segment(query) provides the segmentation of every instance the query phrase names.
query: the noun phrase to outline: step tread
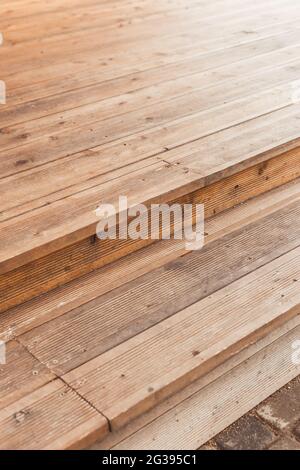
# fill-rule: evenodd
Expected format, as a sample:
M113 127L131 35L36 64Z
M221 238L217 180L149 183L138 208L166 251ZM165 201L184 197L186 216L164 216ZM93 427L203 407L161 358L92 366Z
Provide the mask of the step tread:
M41 258L34 260L10 272L0 275L0 293L2 300L0 307L0 312L26 301L54 288L96 269L152 244L154 240L98 240L94 235ZM196 204L200 202L204 204L206 220L207 219L263 193L296 179L300 174L300 150L296 149L272 158L266 163L253 166L226 178L215 182L201 189L173 201L183 204L190 203Z
M230 173L234 173L260 162L264 162L276 153L280 154L292 147L296 148L299 143L297 139L299 111L297 105L292 105L256 123L255 119L250 121L245 125L254 130L254 140L245 134L245 144L247 151L243 154L243 141L238 129L240 150L236 151L236 133L231 136L232 142L226 140L227 130L223 140L219 137L207 140L196 151L189 150L193 154L190 169L188 157L181 162L177 156L173 163L172 156L165 155L160 163L156 158L151 166L134 171L88 190L72 195L61 200L2 222L0 229L0 262L1 274L77 242L95 234L98 221L95 211L100 203L110 203L118 207L118 196L123 195L128 197L129 204L146 203L157 200L164 202L170 201L170 196L177 198L205 186L208 177L220 180ZM210 155L208 167L214 168L212 172L208 169L204 171L199 166L202 160L201 155ZM226 154L232 156L224 163L224 141L227 149ZM295 168L295 178L297 175L297 167L296 163ZM249 146L254 150L250 155ZM203 164L207 166L206 158Z
M246 240L253 240L255 235L255 246L259 251L258 258L267 255L263 255L265 249L263 240L268 238L266 248L269 248L270 238L268 234L268 229L273 233L273 224L280 236L271 241L274 252L271 258L276 256L276 250L278 250L277 257L281 252L279 247L282 243L283 251L293 247L298 237L297 233L297 220L300 220L297 215L299 208L299 181L294 182L265 194L252 200L247 203L230 210L208 221L206 229L208 232L208 243L206 249L211 246L222 251L221 247L226 243L234 246L239 241L245 244L244 250L249 254L250 245L247 245ZM2 325L2 337L9 332L24 344L16 347L22 351L21 358L21 364L26 366L22 370L22 377L24 377L22 385L16 392L14 389L14 382L10 387L10 391L14 392L10 401L5 404L13 402L8 408L15 405L24 399L44 389L46 383L52 380L56 375L39 362L40 359L45 363L47 367L53 368L51 361L53 358L53 351L49 353L47 357L42 357L41 353L35 345L35 340L37 340L37 345L41 344L41 350L43 353L43 344L50 345L52 340L47 333L47 329L55 339L56 333L55 328L51 329L51 322L47 322L47 317L37 320L40 313L42 313L49 302L50 309L59 306L66 293L70 295L74 290L74 285L80 285L82 289L77 301L81 303L83 311L89 307L88 299L85 296L86 292L85 288L86 284L85 279L71 283L70 286L64 286L56 292L52 292L42 297L41 304L39 299L28 302L27 313L22 321L22 313L26 306L20 306L12 310ZM154 247L149 247L149 258L142 257L142 263L139 259L139 254L131 255L128 258L135 257L137 265L141 270L141 272L136 271L136 266L133 265L133 272L135 272L136 280L131 280L132 273L128 279L124 277L120 280L124 285L120 287L121 291L125 288L130 295L134 283L140 284L141 288L154 281L159 272L163 273L164 268L158 268L155 270L149 263L153 256L157 261L159 259L163 266L167 264L173 265L171 260L175 258L175 272L176 270L176 258L180 257L179 267L194 253L187 254L180 243L175 251L170 250L164 242L160 242L154 250ZM100 298L106 296L112 300L118 289L114 289L115 284L110 285L110 281L120 277L120 271L128 266L128 260L121 260L116 263L116 267L112 266L103 269L104 273L101 271L90 274L91 282L90 292L92 293L92 287L101 283L101 275L105 280L108 272L112 273L103 288L101 284L96 296ZM103 427L94 424L93 418L84 428L88 434L88 438L81 442L78 437L81 431L76 434L78 428L74 428L76 438L72 444L68 440L56 441L53 439L49 445L56 448L72 446L79 447L88 445L98 439L102 439L105 434ZM166 320L155 327L136 336L131 340L125 342L120 347L116 347L101 357L105 357L108 354L113 354L120 348L127 348L130 342L137 342L143 334L147 337L154 328L160 329L165 327L165 323L169 320ZM57 319L66 325L67 329L64 333L65 339L72 330L68 310L71 310L70 314L72 314L72 301L71 304L66 303L66 311L62 316L62 311ZM261 269L270 269L269 273L272 277L275 267L270 263L259 269L257 269L250 275L246 276L239 281L235 281L244 283L249 276L257 277ZM219 290L215 293L199 302L199 304L212 302L211 298L218 296L225 290L230 290L234 288L235 282L226 288ZM21 321L20 329L6 330L9 324L17 323L19 318ZM35 370L39 367L44 372L40 375L34 375L34 380L31 380L33 369ZM193 266L197 268L197 263L193 262L190 266L188 262L182 274L189 272L189 267ZM85 387L83 384L83 392L79 390L80 395L89 402L91 397L85 395ZM85 325L82 323L83 326L82 331L78 331L79 335L77 345L82 344L82 339L80 335L84 332ZM46 321L45 326L31 329L36 325L36 321ZM16 377L16 383L19 378L12 366L9 371L12 377ZM44 447L49 446L45 441L36 442L34 445ZM67 412L68 404L62 412L58 409L58 419L60 419L61 413ZM260 298L259 303L266 300L270 309L270 299L266 299ZM44 329L46 341L43 343L41 332ZM181 312L168 319L173 322L176 316L184 314ZM295 255L290 252L285 256L291 257L294 262ZM20 434L13 434L12 443L14 439L20 438ZM188 283L183 282L183 286L190 292ZM74 372L70 372L69 376L76 375L81 368ZM51 398L49 404L43 405L45 410L52 404ZM265 324L269 324L271 320L271 316L267 317ZM27 435L29 429L26 424L23 429ZM187 390L194 385L187 381ZM80 307L73 311L78 315L80 312ZM81 367L90 367L91 361ZM161 396L159 399L154 401L152 405L161 401ZM30 357L27 349L33 353L33 358ZM4 313L0 318L0 324L2 319L6 318ZM261 281L253 280L254 284L258 282L260 287ZM215 262L211 263L212 268L217 266ZM194 309L196 304L185 310ZM145 270L149 270L148 274L143 276ZM3 375L0 381L3 389ZM3 445L4 448L8 445L7 440ZM170 338L162 338L163 343L166 339L170 341ZM26 328L32 330L25 334ZM33 318L32 323L28 322L29 318ZM270 296L274 295L274 291L270 291ZM253 330L255 332L258 326L256 324ZM253 338L250 339L249 344L253 343ZM24 446L28 445L26 440L24 440ZM173 277L171 277L171 286L174 280ZM251 293L250 295L250 306L252 301ZM260 232L255 233L259 226ZM279 258L272 263L278 263ZM195 279L202 273L197 273ZM278 282L276 282L276 288L278 291ZM209 377L210 371L204 377ZM14 344L14 340L7 344ZM192 358L196 360L199 355ZM200 251L198 256L203 256ZM116 383L119 387L123 384ZM172 271L168 270L164 271L167 273ZM31 317L27 316L31 311ZM109 377L110 371L106 371ZM43 380L38 384L37 380ZM260 236L263 238L259 243ZM95 419L98 424L98 417ZM52 423L49 420L49 427ZM159 330L157 334L162 334ZM57 369L55 373L60 373ZM14 415L19 411L14 411ZM132 386L136 385L133 381ZM159 355L161 346L159 346ZM73 379L71 382L73 388ZM288 271L286 274L291 275ZM187 338L188 343L191 341ZM99 361L98 357L95 361ZM109 414L108 418L112 418ZM204 380L203 377L199 380ZM243 257L243 250L241 254ZM137 352L139 355L139 348Z
M300 11L294 0L218 0L214 2L193 0L123 0L53 0L45 4L34 0L3 0L5 33L0 55L6 66L0 78L6 82L7 104L1 104L0 194L0 341L5 341L7 363L0 366L0 449L61 449L84 448L104 438L110 447L134 446L139 439L143 446L156 435L155 425L161 421L167 430L172 423L175 404L182 419L182 427L175 426L168 443L163 435L155 442L185 446L187 420L197 414L196 401L212 387L208 400L216 396L216 382L224 384L248 357L254 367L247 372L249 381L259 372L266 374L268 362L255 369L255 360L299 324L300 197L299 70L300 31L299 24ZM206 234L205 247L199 252L186 252L183 241L115 240L100 241L96 236L97 217L95 210L102 202L117 205L120 194L128 197L130 205L155 202L205 204ZM236 380L236 391L225 390L224 396L231 402L219 425L225 425L245 403L233 410L232 399L246 387L246 373L243 368L244 379ZM202 407L203 428L193 426L191 446L198 445L197 431L203 437L216 428L208 410ZM293 372L291 368L278 372L278 352L270 362L275 377L265 381L269 390ZM261 384L250 384L261 398ZM123 425L133 425L128 435Z
M6 355L6 363L2 367L0 364L0 409L5 407L44 385L56 377L49 369L28 352L26 348L14 340L9 341L8 336L5 343Z
M110 421L112 428L119 428L135 417L213 368L238 351L264 335L273 328L299 313L300 305L299 280L300 272L300 248L295 249L187 308L177 314L77 368L62 377L68 383L107 417Z

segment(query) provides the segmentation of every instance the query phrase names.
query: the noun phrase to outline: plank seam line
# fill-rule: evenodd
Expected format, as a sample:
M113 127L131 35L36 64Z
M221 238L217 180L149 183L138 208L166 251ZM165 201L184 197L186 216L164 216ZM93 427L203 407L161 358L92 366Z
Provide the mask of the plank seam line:
M37 197L19 205L9 207L8 211L12 210L27 204L32 203L39 200L75 187L79 183L75 183L64 187L58 191L54 191L42 196L43 197ZM122 178L134 173L129 169L137 163L129 163L111 171L105 171L105 172L91 177L86 179L81 183L85 183L94 179L101 177L128 167L127 173L122 174ZM82 193L90 189L118 180L121 176L116 176L99 184L93 185L64 197L55 200L54 203L62 201L77 194ZM45 201L45 203L33 209L30 209L15 215L2 220L0 223L8 221L14 219L38 209L51 205ZM160 155L157 153L139 160L138 163L145 161L150 160ZM144 169L149 168L155 164L159 163L160 159L158 159L157 162L151 162L147 165L142 168ZM138 168L133 172L138 172L142 170ZM8 177L7 176L2 178L0 176L0 181ZM169 162L164 162L169 166L171 165ZM17 175L24 172L18 172L14 174ZM172 166L179 169L176 165L172 164ZM165 152L160 152L160 154L164 153L168 150L163 151Z
M105 31L110 30L116 28L116 26L120 21L118 18L115 22L105 26L102 29L100 24L97 26L80 28L80 25L77 29L66 31L62 31L58 33L54 34L47 35L46 38L49 38L51 43L51 38L69 35L72 35L72 33L78 33L82 31L94 31L95 33L99 30ZM132 19L141 19L141 23L145 17L151 21L166 15L169 10L162 10L155 13L141 13L142 16L139 15L135 16L133 11L132 13L133 17L128 15L125 20L125 22ZM67 10L74 9L74 6L70 7L65 7L60 10L55 10L43 12L43 11L36 13L32 14L31 17L36 16L55 16L54 14L58 12L64 12ZM25 43L30 42L35 43L37 42L35 38L33 38L28 40L28 39L16 44L8 43L8 46L11 47L21 46ZM172 11L178 12L187 10L185 6L178 6L172 5ZM222 18L223 16L227 17L228 13L221 15L215 15L211 14L204 17L209 19L214 18ZM199 9L203 6L196 3L189 6L189 9L193 10L195 9ZM257 15L256 8L260 8L261 4L260 6L251 7L250 11L254 10L255 15L251 15L251 18ZM80 6L80 9L89 10L89 4L84 6ZM23 18L27 18L27 15L20 17L14 17L13 20L19 20ZM94 4L90 4L91 7L98 6L98 2ZM244 9L238 9L238 12L245 13ZM171 18L176 15L171 14ZM129 6L130 4L125 4L125 6ZM204 22L203 18L200 23Z
M139 160L138 163L155 158L185 175L185 170L174 163L165 159L167 152L177 149L189 144L199 141L213 135L216 135L237 126L254 120L261 117L270 115L275 112L295 106L292 103L279 108L275 111L271 111L249 119L238 124L230 125L222 129L185 142L183 144L166 146L164 150L150 155ZM25 214L30 213L42 208L70 198L75 195L83 193L102 185L104 183L100 183L81 190L56 200L50 204L46 203L34 209L31 209L4 220L6 222ZM297 148L299 139L288 141L266 152L253 156L253 157L266 154L266 159L268 153L278 150L283 146L292 144L294 146L288 150L292 150ZM133 163L129 163L118 168L117 170L123 169L128 167L128 172L121 176L117 176L107 180L104 184L115 181L125 176L134 173L129 169L138 162ZM83 150L52 161L51 163L61 161L68 157L80 154L98 147L98 146L92 147ZM211 183L206 184L207 179L214 175L204 176L195 169L188 169L190 173L196 176L202 176L204 180L204 187ZM30 168L13 174L0 177L0 181L13 176L30 171ZM240 172L239 165L233 164L227 168L235 169L235 171L229 175L231 176ZM98 175L94 176L84 181L86 182L111 173L111 170ZM34 166L33 169L42 167L50 163L49 162ZM59 193L61 191L56 191L43 196L43 198L50 195ZM142 168L149 168L156 164L154 162ZM43 199L39 197L29 201L31 202L37 201ZM77 185L74 184L62 189L69 189ZM249 162L249 166L244 167L246 169L252 167L251 162ZM9 210L19 207L23 205L18 205L10 208ZM187 157L198 152L193 152L185 157ZM138 172L142 169L137 168L134 172ZM117 139L115 142L123 139ZM202 189L201 185L198 189Z
M51 34L46 36L46 38L53 38L57 36L61 36L72 35L72 33L77 33L83 31L89 31L91 30L96 32L99 30L104 31L108 31L115 28L115 26L121 21L117 19L114 23L101 27L101 23L97 26L80 28L80 26L76 29L71 29L68 31L62 31L58 33ZM162 10L155 13L147 13L143 12L140 17L140 15L135 16L132 11L133 16L127 16L125 20L124 19L125 23L133 19L142 21L145 18L150 21L159 19L165 16L169 19L168 10ZM228 13L222 14L209 14L199 21L200 25L202 23L207 19L211 20L215 18L224 18L224 20L228 19ZM265 3L263 2L259 6L251 7L250 12L255 14L251 14L251 18L257 16L255 15L260 12L261 5ZM179 12L187 10L185 6L179 6L171 5L172 11ZM48 14L48 16L54 16L52 12L57 12L57 10L53 10L55 11L35 13L33 16L43 16L44 14ZM197 10L203 6L196 3L189 6L189 10ZM237 13L244 14L250 11L247 9L243 9L238 8ZM32 38L22 41L22 44L30 42L35 43L37 40ZM16 45L11 42L7 44L10 47ZM176 15L171 13L171 18ZM97 4L91 4L91 6L97 6ZM88 5L85 9L89 9ZM257 13L256 9L259 9ZM280 22L279 24L285 24ZM128 27L128 24L124 25ZM267 1L267 6L269 3ZM74 7L69 7L70 9ZM229 18L231 18L230 14Z
M205 245L206 246L224 237L234 233L242 228L244 229L251 224L258 222L262 219L278 212L282 210L283 208L293 204L299 200L300 194L295 195L284 198L281 202L277 202L265 208L254 215L249 216L245 216L237 222L235 222L231 225L225 227L226 229L224 234L220 237L220 232L222 235L222 231L218 230L212 233L218 237L214 237L216 236L206 238ZM190 253L190 251L178 251L178 259ZM22 336L23 333L17 334L13 333L11 339L15 339L17 337ZM142 273L133 279L138 279L146 273ZM79 305L84 305L90 302L90 299ZM122 285L127 284L133 280L131 279L123 283ZM69 309L68 311L71 311L78 307L78 305ZM289 184L293 185L297 183L296 179ZM126 257L133 255L131 253L123 258L124 262L125 262ZM71 285L75 280L69 282L65 285ZM119 287L114 288L106 292L111 292ZM150 271L151 273L157 269L156 267ZM84 280L86 275L80 277ZM99 271L103 268L99 268L95 271ZM101 294L95 298L99 298L102 294ZM300 178L298 178L298 183L300 182ZM137 251L134 255L138 255ZM34 328L32 328L27 331L30 331Z
M196 142L208 137L212 135L216 135L220 133L235 127L240 124L244 124L252 121L258 118L270 115L275 112L295 106L293 104L289 104L279 108L275 111L271 111L267 112L255 117L243 121L238 124L234 124L226 127L218 131L206 134L198 138L187 141L185 143L175 146L167 146L164 150L157 153L152 154L138 161L147 161L147 160L155 157L160 161L164 162L169 165L172 165L172 167L182 171L183 175L185 172L175 164L166 160L161 158L160 155L166 155L168 151L174 150L184 146L188 144ZM48 204L46 203L38 208L32 209L7 219L5 220L7 221L11 220L20 216L28 213L32 213L36 210L56 203L67 199L75 195L83 193L95 188L103 183L93 185L88 188L82 190L57 200L52 203ZM268 151L255 155L257 156L261 155L265 155L267 160L267 155L268 153L280 148L285 145L293 145L293 147L288 150L292 150L297 147L299 139L295 139L286 142L277 147L273 148ZM76 152L54 160L50 163L61 161L72 156L79 155L84 152L99 147L98 144L97 146L84 149L79 152ZM0 177L0 181L4 180L10 176L17 175L30 171L27 169L13 174ZM233 164L228 168L237 169L231 175L231 176L239 172L238 165ZM135 163L130 163L118 168L119 169L128 167L128 171ZM199 173L194 169L189 169L189 171L196 176L202 175ZM34 166L34 169L43 167L49 162ZM114 181L120 178L119 176L105 182L105 183L109 182ZM248 164L246 168L252 167L251 162L248 161L249 165ZM120 141L123 139L117 139L108 143ZM99 176L98 175L84 181L88 181L95 178ZM137 134L133 133L126 136L129 137ZM37 198L30 201L31 202L38 200L42 198ZM208 176L203 177L206 182ZM70 185L68 188L75 186L76 185ZM111 173L107 172L103 175ZM135 170L140 172L140 169ZM149 168L152 164L148 165ZM22 207L20 206L14 206L17 207ZM206 186L205 182L204 186ZM189 154L192 155L193 153Z
M29 355L39 363L39 365L46 367L46 369L50 371L54 376L54 378L43 385L46 385L58 379L62 381L68 388L72 390L74 394L78 397L84 402L88 404L97 414L103 416L105 419L107 423L109 430L110 433L111 431L111 425L107 416L106 416L90 402L84 397L76 390L72 387L72 385L66 382L62 376L60 376L49 367L48 365L41 362L27 347L20 339L20 337L14 337L14 340L29 353ZM37 390L40 388L42 387L38 387Z

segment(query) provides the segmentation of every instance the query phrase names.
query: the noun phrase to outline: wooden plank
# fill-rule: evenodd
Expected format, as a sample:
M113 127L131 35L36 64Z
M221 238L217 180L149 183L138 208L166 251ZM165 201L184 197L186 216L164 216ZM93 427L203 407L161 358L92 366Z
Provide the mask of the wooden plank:
M68 383L109 419L112 429L119 428L134 418L218 365L229 357L296 315L300 312L299 276L300 272L300 249L297 248L263 267L224 288L157 325L79 367L63 376L64 380Z
M0 338L4 340L8 331L14 336L18 336L32 329L105 294L163 265L188 253L185 248L183 242L179 240L161 240L154 245L144 248L113 263L73 281L26 303L0 314ZM300 194L300 179L248 201L208 220L205 227L206 234L205 241L206 245L237 230L244 228L249 224L260 220L299 200Z
M204 389L212 389L217 382L221 388L220 384L224 378L225 374L231 374L231 372L236 370L238 366L247 364L248 360L261 351L265 351L268 346L278 344L281 339L293 330L298 329L300 322L300 317L298 316L276 329L263 338L257 341L233 356L211 371L185 388L170 397L152 409L140 416L122 428L108 434L105 438L91 446L90 450L99 450L116 449L120 446L124 446L126 442L133 444L133 442L138 446L138 440L144 433L148 429L148 425L153 422L158 423L164 420L163 415L172 415L172 413L179 411L190 404L195 396L203 393ZM199 425L197 439L207 440L206 436L200 423ZM186 445L191 445L195 441L188 438ZM197 406L194 414L198 416L199 411ZM169 444L173 445L173 439ZM233 384L231 379L230 387ZM177 431L175 436L178 437Z
M63 248L50 254L46 257L42 257L10 272L5 271L0 277L1 293L2 299L1 310L3 311L20 303L109 263L152 243L154 240L107 240L103 242L93 236ZM299 175L299 162L300 153L296 151L275 157L265 165L255 166L223 181L224 189L220 201L219 182L172 200L170 202L191 203L206 201L206 217L209 217L264 192L294 179ZM178 173L175 165L172 169L165 165L160 175L153 171L140 180L143 192L147 187L150 192L157 190L155 183L159 179L169 186L172 182L172 176L174 186L178 188L178 175L182 185L182 177L189 181L191 175L186 172ZM23 254L29 260L35 257L38 252L30 251L30 246L24 244L28 241L28 236L23 238L22 247ZM131 174L131 186L130 191L124 193L129 196L129 200L138 197L137 179L133 179ZM71 209L81 213L80 223L84 223L83 214L78 201ZM35 232L39 238L49 224L50 208L47 208L48 221L43 226L40 233ZM76 220L72 220L72 237L78 237L79 233L74 233L74 224ZM12 238L16 236L16 232L12 233L7 250L12 246ZM111 187L110 194L124 194L116 189L114 192ZM11 262L21 261L19 257L13 257ZM49 245L43 244L42 250L49 249ZM31 233L35 229L32 223L29 229ZM162 202L161 196L159 196L156 202ZM22 232L24 233L25 224L23 220ZM71 219L72 211L67 215ZM56 213L55 218L62 216ZM172 191L167 196L172 197ZM8 239L8 230L5 234ZM144 185L148 180L148 186ZM186 192L184 186L182 192ZM54 231L56 235L57 226ZM47 233L51 234L48 228ZM5 257L9 253L5 252Z
M300 246L300 223L294 222L300 219L300 205L299 200L258 221L238 229L231 234L220 238L209 244L203 249L174 260L151 272L111 292L77 308L23 335L19 339L30 352L58 375L64 374L123 342L208 296L293 249ZM276 239L271 238L276 232Z
M112 450L131 450L135 449L156 450L195 450L246 413L298 375L300 371L299 365L293 364L291 358L293 342L299 339L300 333L300 327L298 326L266 347L195 394L190 398L184 401L170 411L159 417L136 433L114 446Z
M0 424L1 428L0 443L0 449L5 450L60 450L84 447L101 438L108 432L107 422L105 418L97 412L71 389L60 380L58 378L16 402L0 410Z
M1 409L25 396L49 382L56 377L55 375L35 358L20 344L16 340L9 341L9 329L4 336L6 353L6 363L0 366L0 409Z
M61 260L60 272L52 271L49 281L44 284L42 268L31 290L23 279L32 279L39 269L39 264L27 266L28 271L11 273L12 277L3 283L6 293L3 309L13 305L8 298L15 297L15 302L22 301L85 273L133 250L132 246L108 246L104 258L91 263L85 256L96 256L98 247L90 248L95 231L94 209L102 196L105 200L118 190L128 189L131 196L149 203L156 198L182 197L199 188L216 175L208 172L206 161L201 164L206 173L203 179L197 152L211 150L211 141L203 140L198 148L194 141L228 127L263 114L263 119L250 124L249 136L260 124L272 127L280 117L287 119L279 124L285 129L275 129L268 142L261 142L264 152L286 143L299 137L295 105L268 116L272 110L288 106L292 99L289 87L273 90L253 105L253 93L258 87L257 75L251 82L245 78L238 88L235 84L213 87L207 99L196 91L183 98L177 96L188 89L180 78L173 91L176 100L171 100L166 85L153 86L153 104L161 91L168 104L161 102L154 116L149 116L150 106L136 112L136 107L143 106L145 95L142 82L138 96L132 99L132 112L102 123L103 108L73 110L65 117L73 119L70 129L53 135L52 117L25 124L6 135L7 127L1 130L3 146L23 144L9 153L2 151L1 166L2 176L16 172L20 173L17 179L8 179L2 187L2 231L1 244L4 253L1 259L1 272L5 273L57 252L52 259L44 259L52 268ZM10 76L22 70L22 79L14 84L20 89L29 77L26 71L37 65L44 75L35 74L34 79L43 87L47 77L49 60L56 73L72 73L68 64L76 59L78 70L82 70L87 62L80 60L102 60L102 56L116 61L115 71L125 67L128 73L132 72L133 63L127 60L133 55L124 49L136 44L134 63L139 64L142 53L151 70L158 66L197 54L199 63L205 57L207 67L213 67L216 55L224 65L224 48L239 45L232 60L237 60L244 44L249 43L249 27L252 39L267 38L271 33L273 40L267 43L267 50L287 43L298 44L297 11L292 3L273 2L267 18L260 13L263 7L260 3L230 1L225 12L226 2L220 2L220 11L210 4L204 6L212 22L199 29L201 21L193 15L194 7L180 18L175 18L171 11L166 24L161 24L162 35L154 34L152 9L146 24L136 23L111 35L111 30L106 30L101 47L90 50L91 41L99 30L91 27L88 34L86 29L46 38L40 43L17 45L0 51ZM298 76L298 66L294 64L275 73L260 74L259 86L264 89L275 83L288 82ZM224 164L223 142L219 140L218 154L210 161L222 177L232 170L232 160L228 165ZM74 255L71 249L66 251L63 260L61 250L71 246L80 254L77 266L73 269L66 257ZM246 140L241 155L235 157L235 166L250 156L246 153L254 142ZM99 146L107 141L111 132L113 140L132 133L131 137L104 148ZM240 99L233 109L229 104L217 109L211 107L219 105L224 96L228 100ZM177 113L178 122L166 131L163 127ZM75 127L95 119L97 124L92 133L89 127ZM107 107L107 113L119 113L113 108L117 101L116 95ZM289 181L297 172L288 171L285 180L278 178L274 184ZM105 22L114 18L115 13L106 8ZM215 26L224 22L224 14L227 19L222 35ZM165 8L166 3L153 7L153 15ZM242 18L239 10L234 8L237 4L248 13ZM176 163L168 165L159 162L165 157ZM37 4L33 4L46 22L46 16ZM152 185L151 192L144 192L145 182ZM24 20L20 20L14 31L21 31ZM196 113L192 122L185 119L192 111ZM233 140L241 128L237 127L231 135ZM252 152L246 166L255 162ZM234 203L243 201L244 194L234 199ZM154 185L154 175L164 180ZM17 284L22 285L23 292L14 290ZM126 3L129 12L136 3ZM30 144L23 145L31 131ZM139 132L139 121L147 131ZM281 35L289 31L282 41L275 34ZM241 67L240 72L251 71L249 67ZM205 115L196 112L206 106ZM199 128L199 122L202 118L207 123ZM209 207L209 214L220 209ZM97 155L89 151L94 145ZM54 165L39 167L51 161ZM63 49L60 42L63 36L65 40ZM197 86L197 77L194 77L193 86ZM223 138L228 139L228 133L224 131ZM70 106L77 105L74 97ZM137 183L135 196L132 188ZM182 153L178 160L179 145ZM268 190L273 184L265 183ZM91 2L92 9L98 7ZM41 20L41 31L45 29ZM59 158L67 160L58 163ZM194 165L194 171L187 172ZM174 33L174 23L178 26ZM277 18L282 11L284 16ZM97 99L97 93L91 99Z

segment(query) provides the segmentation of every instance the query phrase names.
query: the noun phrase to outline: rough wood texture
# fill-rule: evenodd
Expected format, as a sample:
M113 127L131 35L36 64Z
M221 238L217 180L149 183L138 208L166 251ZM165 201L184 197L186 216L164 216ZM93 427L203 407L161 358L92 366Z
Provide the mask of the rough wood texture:
M21 345L15 341L8 341L7 337L6 348L6 363L0 366L0 408L3 408L35 390L55 378L55 375L43 365Z
M95 269L110 263L153 242L152 240L107 240L103 241L91 236L22 266L13 270L0 275L0 292L2 300L0 312L19 304ZM173 195L166 197L161 195L150 200L171 203L189 203L193 204L201 203L205 204L205 217L210 217L251 198L299 177L300 173L300 150L296 149L272 158L266 162L256 165L197 190L183 195L174 199ZM135 199L138 192L137 182L131 175L128 184L128 191L123 191L119 185L109 190L115 195L131 193ZM156 181L157 173L148 172L148 175L144 175L143 184L147 183L148 193L156 191ZM31 241L24 239L22 243L22 249L28 248L25 254L28 260L32 255L29 246ZM164 176L168 179L170 169L166 165L158 171L168 172ZM17 262L18 257L13 257L13 263ZM41 231L46 221L40 224ZM80 219L77 205L75 207ZM69 218L72 210L70 205ZM77 236L75 231L72 236ZM48 211L47 217L51 215Z

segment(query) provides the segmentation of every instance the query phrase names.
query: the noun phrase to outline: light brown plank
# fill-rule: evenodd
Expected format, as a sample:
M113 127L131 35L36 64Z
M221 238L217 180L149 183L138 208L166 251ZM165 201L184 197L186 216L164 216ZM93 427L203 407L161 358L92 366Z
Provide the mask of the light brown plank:
M27 264L8 273L4 272L1 278L2 311L57 286L118 259L154 242L150 240L109 240L102 242L96 238L90 236L85 239L40 258ZM219 172L216 182L199 190L184 194L185 187L180 188L184 195L179 198L168 200L168 202L187 203L205 202L205 214L207 218L257 195L294 179L299 175L299 151L291 151L273 158L266 163L256 165L223 180L219 180L223 173ZM173 176L178 179L177 166L163 166L166 177L160 180L170 185L170 177L174 169ZM157 173L149 173L149 187L150 191L156 188ZM137 181L132 181L132 186L130 194L133 198L137 197ZM144 192L146 178L142 176L141 183ZM183 171L183 177L190 177L189 172ZM32 252L26 252L25 256L32 257ZM159 195L155 202L162 201ZM72 232L72 237L80 234ZM80 209L77 202L76 211ZM12 262L19 261L15 257ZM46 244L42 249L49 248ZM171 198L171 193L166 195ZM113 193L118 194L117 190Z
M46 67L35 72L33 78L31 73L14 74L7 79L7 88L8 103L1 113L7 119L12 107L19 103L24 113L28 111L25 103L32 101L35 107L39 108L38 99L77 90L104 82L103 87L108 86L111 91L125 80L130 82L130 76L133 86L137 80L142 87L145 79L153 74L157 75L160 80L175 78L197 72L203 72L249 58L268 53L291 46L299 45L300 38L298 30L293 30L258 40L248 41L242 44L204 54L200 54L195 51L194 55L184 58L178 62L163 65L154 60L149 68L149 63L141 62L136 66L127 64L122 68L111 60L101 64L91 61L83 67L77 63L69 64L68 69L52 65L51 69ZM35 82L39 79L44 83ZM45 72L45 77L40 74ZM59 98L63 101L63 95ZM90 102L87 94L86 99Z
M241 125L245 135L244 148L241 147L242 139L237 141L241 144L237 147L236 130L224 131L224 140L229 134L228 151L224 154L223 143L219 133L216 143L211 139L204 139L203 144L203 155L210 153L210 160L201 158L200 162L205 172L205 167L209 167L204 178L200 172L186 171L187 165L168 165L164 163L151 166L151 170L141 170L119 179L101 185L28 213L14 220L1 223L1 249L0 253L1 271L10 269L26 262L26 256L28 261L73 243L95 233L95 227L98 221L94 212L100 201L114 203L120 194L128 196L129 203L145 202L149 204L156 199L167 201L171 197L179 197L205 185L211 168L216 168L220 171L210 174L217 180L251 165L268 160L268 150L274 156L274 147L281 146L291 139L291 147L297 146L297 137L299 133L298 119L299 107L295 105L269 116L250 121L245 126ZM294 167L287 166L285 171L291 171L296 179L298 164ZM282 153L283 147L275 148L275 154ZM252 134L255 141L249 140L248 134ZM285 174L279 174L279 178L284 179ZM186 150L191 154L191 146ZM281 180L281 184L288 181ZM231 142L232 152L229 146Z
M0 182L2 197L0 205L2 221L23 213L43 205L46 199L48 204L52 202L119 178L137 170L149 167L159 160L172 162L176 155L192 157L198 149L202 152L210 151L207 147L215 139L204 137L265 113L292 104L292 84L285 84L258 95L199 113L193 116L170 123L162 129L161 126L149 132L143 132L110 145L103 146L68 157L62 158L65 152L70 152L73 145L87 146L90 141L90 136L75 139L75 132L72 146L60 133L54 146L48 148L42 155L39 151L42 142L38 141L20 149L0 153L1 168L2 176L10 172L16 174ZM200 158L200 164L208 169L214 165L214 154L210 159ZM224 139L229 135L235 137L237 131L234 127L231 131L224 131ZM250 123L240 127L242 132L247 131L247 127L251 128L254 124ZM51 160L61 158L46 165L45 158ZM210 145L212 152L216 153L216 145ZM216 98L212 89L210 95ZM267 124L269 117L263 117ZM165 151L174 147L175 151ZM220 141L219 134L215 141ZM247 134L244 142L247 143ZM289 132L293 131L291 126Z
M101 87L95 89L83 90L84 100L92 103L87 105L80 102L80 94L77 92L55 96L52 100L45 101L41 103L45 115L35 120L35 114L39 109L36 103L27 107L27 113L20 107L14 108L11 113L15 120L20 112L21 123L11 126L7 120L10 116L3 112L2 143L2 149L16 148L30 142L34 142L44 137L62 137L65 130L79 128L86 125L88 115L90 128L97 123L119 116L128 115L128 120L131 121L130 113L135 110L139 120L144 114L144 107L148 115L152 118L151 127L172 121L184 116L205 111L221 105L274 87L297 79L299 72L299 47L295 46L289 50L261 58L215 70L212 74L195 74L170 81L166 81L147 87L147 80L143 81L143 89L122 90L120 94L105 99L101 95ZM174 104L178 104L172 117L168 117L167 108L174 109ZM67 101L65 107L70 110L64 112L64 97ZM155 112L150 112L150 106L156 106ZM256 97L252 98L256 101L263 98ZM139 126L135 123L134 127L139 131ZM287 105L292 101L287 99ZM278 95L282 89L278 88Z
M1 291L2 299L1 310L3 311L48 290L64 283L125 256L153 243L153 239L143 240L109 240L102 242L93 236L84 239L38 259L16 269L10 272L5 272L1 277ZM205 214L207 218L235 205L244 202L248 199L294 179L299 175L299 167L298 163L300 156L299 151L291 151L273 158L266 163L256 165L223 180L200 189L168 201L184 204L205 201ZM175 169L173 176L177 178L180 174L176 174L176 166L170 166L166 164L164 168L166 177L161 179L164 183L170 184L171 169ZM149 190L155 188L157 175L149 172ZM132 181L131 197L136 197L137 181ZM144 191L146 178L141 177L141 182ZM187 171L183 171L184 176L189 176ZM27 252L27 256L31 257L33 253ZM161 201L161 195L156 201ZM172 197L172 193L167 196Z

